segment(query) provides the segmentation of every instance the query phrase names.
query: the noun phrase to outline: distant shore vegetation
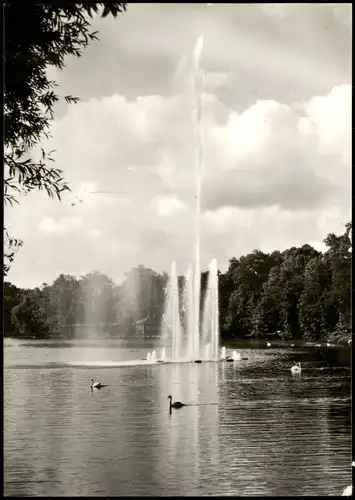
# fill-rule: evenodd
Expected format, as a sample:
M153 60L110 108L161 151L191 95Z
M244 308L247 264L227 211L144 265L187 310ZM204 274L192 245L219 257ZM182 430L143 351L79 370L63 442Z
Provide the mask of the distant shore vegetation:
M267 253L257 250L239 258L231 258L226 273L219 272L219 303L221 336L225 339L270 338L281 340L307 341L312 342L334 340L347 337L351 331L351 266L352 258L350 234L352 223L347 223L343 235L329 234L324 241L328 250L321 252L308 245ZM78 278L70 275L60 274L52 284L45 283L34 289L21 289L8 282L4 282L4 335L10 337L48 339L85 337L88 329L107 337L140 335L137 325L142 324L142 319L148 319L151 328L144 334L148 337L158 333L162 322L168 277L167 273L158 273L141 265L130 270L121 284L117 284L108 276L98 271L94 271ZM208 272L203 272L201 278L201 305L206 291ZM179 282L180 294L183 290L185 278L180 275Z

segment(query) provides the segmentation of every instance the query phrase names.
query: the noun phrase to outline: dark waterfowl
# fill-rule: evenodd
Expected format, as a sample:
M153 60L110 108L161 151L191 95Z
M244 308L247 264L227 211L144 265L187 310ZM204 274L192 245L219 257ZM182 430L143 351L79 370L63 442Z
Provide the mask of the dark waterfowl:
M198 364L199 364L203 361L199 360L195 360L194 362Z
M90 383L90 388L93 389L99 389L104 387L108 387L107 386L106 384L101 384L101 382L95 382L94 384L94 380L95 379L91 378Z
M168 397L170 400L169 407L171 411L172 408L177 409L181 408L185 406L187 406L179 401L172 403L172 397L170 394Z

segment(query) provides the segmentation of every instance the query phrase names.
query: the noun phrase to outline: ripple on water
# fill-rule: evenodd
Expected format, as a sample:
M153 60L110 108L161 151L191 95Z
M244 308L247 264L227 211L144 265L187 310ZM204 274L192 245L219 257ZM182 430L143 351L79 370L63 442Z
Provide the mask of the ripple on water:
M142 364L112 366L109 370L99 364L79 367L64 365L43 366L45 356L35 351L37 367L4 369L4 473L5 493L9 495L101 495L276 495L337 495L351 482L351 426L350 377L338 372L316 371L310 361L303 376L296 380L288 372L288 360L283 361L280 352L271 355L267 350L249 354L248 364L237 367L221 363L200 365L190 364L154 366ZM171 393L174 399L194 405L169 414L167 396ZM104 390L91 392L88 386L91 376L109 385ZM26 353L18 351L18 360L26 361ZM61 352L60 359L69 359L69 352ZM124 352L121 361L127 361Z

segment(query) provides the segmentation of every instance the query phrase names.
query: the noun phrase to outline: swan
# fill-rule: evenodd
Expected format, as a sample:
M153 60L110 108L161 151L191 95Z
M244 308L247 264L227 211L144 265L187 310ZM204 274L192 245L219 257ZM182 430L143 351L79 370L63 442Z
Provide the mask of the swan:
M172 402L172 397L170 394L167 399L170 399L170 403L169 405L170 411L172 407L173 408L178 409L183 407L186 406L186 405L178 401L173 403Z
M345 488L344 489L342 495L343 496L352 496L352 485L350 485Z
M271 347L271 343L269 342L266 343L267 347Z
M301 372L301 364L299 361L298 365L295 365L291 367L291 370L292 374L300 374Z
M102 384L100 383L102 382L95 382L94 384L94 380L92 377L90 380L90 387L91 389L96 388L94 389L99 389L103 387L105 387L108 385Z

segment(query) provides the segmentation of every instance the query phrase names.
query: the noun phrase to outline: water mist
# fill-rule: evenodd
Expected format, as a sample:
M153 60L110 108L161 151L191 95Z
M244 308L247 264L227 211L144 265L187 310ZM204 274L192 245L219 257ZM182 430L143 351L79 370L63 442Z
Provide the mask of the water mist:
M194 110L193 119L196 142L196 187L195 198L196 202L195 227L196 232L194 269L190 265L184 280L184 290L182 296L183 304L180 304L180 299L178 287L178 279L175 261L173 262L169 279L164 320L162 325L163 331L164 345L168 353L167 358L173 361L218 360L219 340L218 282L218 270L216 258L212 260L209 267L208 283L204 310L201 318L201 281L200 242L201 194L204 167L204 158L202 128L202 103L204 75L200 66L203 43L203 37L199 37L195 47L193 62L193 82ZM180 317L180 309L182 309L184 318L182 323Z

